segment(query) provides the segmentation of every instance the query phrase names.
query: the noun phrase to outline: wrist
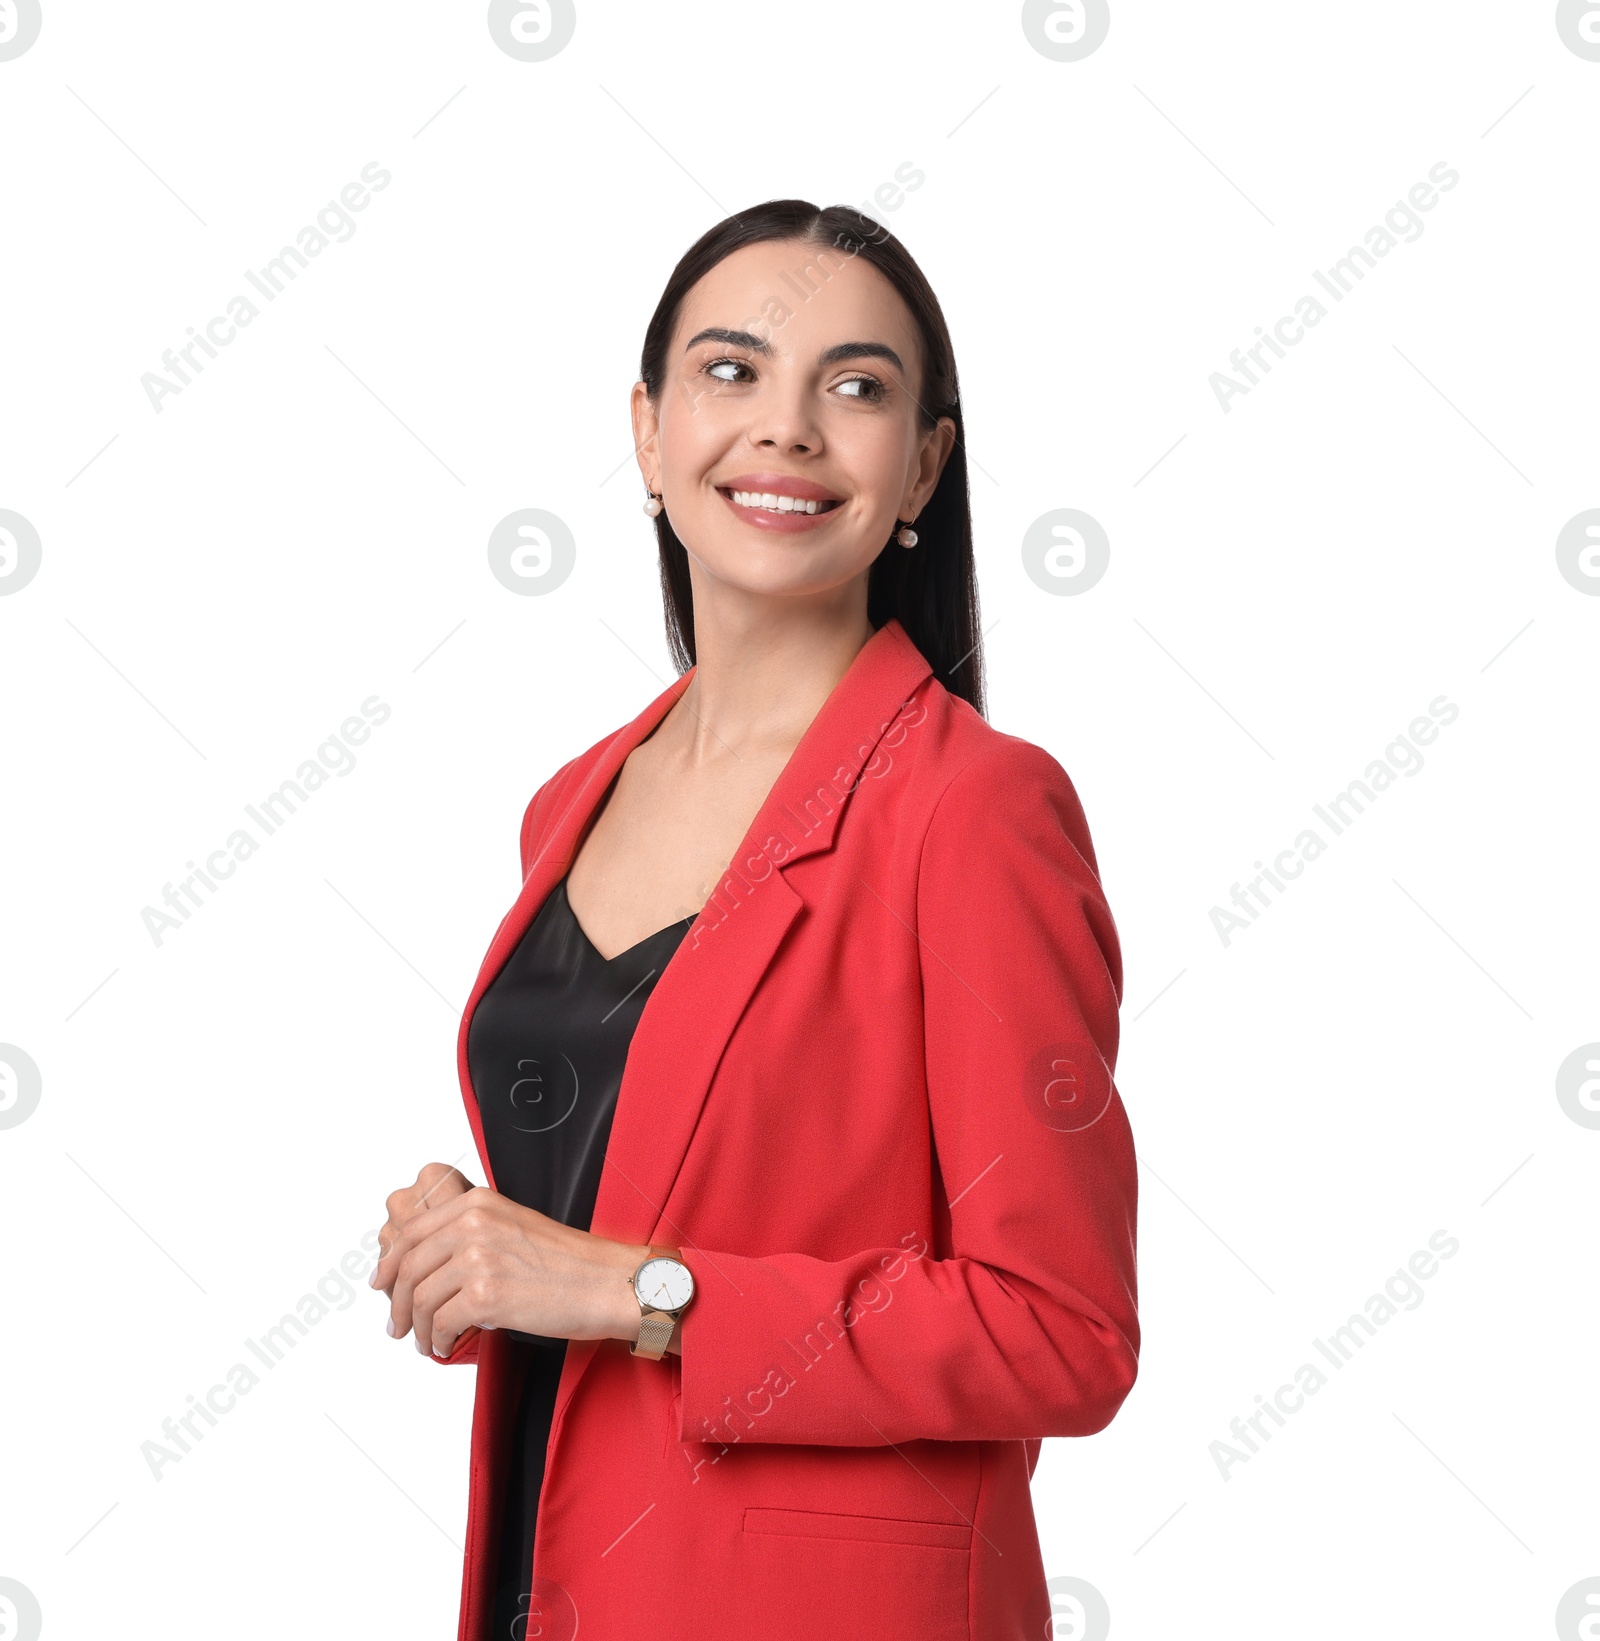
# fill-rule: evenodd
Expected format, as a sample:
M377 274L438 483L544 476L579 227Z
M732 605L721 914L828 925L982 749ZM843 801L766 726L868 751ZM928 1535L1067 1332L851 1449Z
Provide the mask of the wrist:
M692 1303L695 1290L694 1275L682 1258L682 1251L673 1245L651 1244L644 1251L645 1257L641 1262L642 1289L637 1282L631 1288L638 1313L628 1338L634 1354L648 1360L661 1360L665 1355L682 1355L682 1330L684 1313Z
M622 1281L615 1283L614 1292L619 1296L615 1324L609 1335L633 1345L640 1338L640 1327L644 1314L633 1280L640 1267L653 1257L666 1256L682 1262L679 1248L658 1244L635 1245L615 1243L616 1269L622 1273ZM665 1348L666 1353L681 1355L682 1316L674 1320L670 1341Z
M641 1310L633 1284L634 1275L652 1253L651 1246L616 1243L607 1279L611 1295L610 1315L612 1324L608 1336L630 1343L638 1338Z

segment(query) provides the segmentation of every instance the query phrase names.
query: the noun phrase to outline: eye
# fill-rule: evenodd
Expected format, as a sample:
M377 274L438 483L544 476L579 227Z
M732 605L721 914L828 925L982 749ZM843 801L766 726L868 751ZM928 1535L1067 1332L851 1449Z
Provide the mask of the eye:
M735 371L739 370L750 371L750 367L746 361L730 358L720 358L709 361L702 369L703 374L711 375L716 380L730 382L741 380L735 376L718 374L724 367Z
M881 403L887 395L887 387L882 381L869 375L860 375L845 379L838 386L845 397L855 397L869 403ZM857 390L846 392L847 388Z

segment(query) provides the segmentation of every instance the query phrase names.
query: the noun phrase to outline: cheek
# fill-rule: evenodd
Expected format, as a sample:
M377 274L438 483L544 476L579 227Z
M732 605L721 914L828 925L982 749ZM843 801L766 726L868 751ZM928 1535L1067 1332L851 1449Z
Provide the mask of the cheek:
M863 418L860 422L839 428L831 444L841 470L849 476L859 518L883 524L886 536L905 488L910 457L908 445L901 428L883 423L869 423Z
M682 494L697 484L723 460L737 431L725 402L719 402L713 394L689 381L675 387L659 418L658 450L667 481Z
M698 426L709 415L714 415L726 405L718 396L718 385L713 378L690 376L678 380L662 420L674 419L686 434Z
M656 446L661 459L661 472L670 506L686 515L703 514L721 501L706 479L724 467L743 430L728 403L688 383L675 390L673 401L661 411L660 437Z
M914 431L901 416L857 414L839 417L829 431L834 452L847 461L863 488L898 490L908 469L916 440Z

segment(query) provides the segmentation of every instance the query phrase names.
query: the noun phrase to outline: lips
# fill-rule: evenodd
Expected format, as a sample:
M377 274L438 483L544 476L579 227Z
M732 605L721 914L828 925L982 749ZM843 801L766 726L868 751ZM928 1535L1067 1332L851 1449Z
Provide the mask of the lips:
M834 510L842 504L842 498L815 482L781 474L760 472L733 476L716 487L728 500L739 507L772 515L798 515L814 517Z
M753 492L730 489L722 492L737 505L752 509L778 513L814 515L830 512L840 503L797 498L784 494L771 492Z

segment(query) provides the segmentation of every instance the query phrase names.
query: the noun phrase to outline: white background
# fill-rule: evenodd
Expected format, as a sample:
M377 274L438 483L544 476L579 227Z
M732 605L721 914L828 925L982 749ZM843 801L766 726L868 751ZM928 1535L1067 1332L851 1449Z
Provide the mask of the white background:
M582 4L572 44L542 64L497 49L482 8L46 4L38 43L0 68L0 502L40 532L41 570L0 608L5 783L1 1035L41 1067L40 1107L0 1137L0 1244L6 1251L0 1570L38 1597L48 1636L454 1634L473 1374L418 1362L364 1284L158 1483L141 1452L382 1219L384 1196L434 1158L477 1172L454 1069L458 1011L518 882L517 829L528 796L562 763L635 715L672 677L626 412L645 324L676 257L722 215L773 196L862 205L908 161L925 180L885 214L940 294L962 368L993 723L1053 751L1085 802L1127 966L1120 1087L1140 1148L1141 1379L1107 1432L1046 1445L1034 1489L1047 1573L1093 1584L1119 1638L1549 1635L1562 1592L1600 1572L1594 1406L1598 1132L1562 1111L1556 1068L1600 1033L1595 946L1597 600L1557 573L1561 526L1598 505L1595 300L1600 68L1563 45L1551 5L1115 5L1107 41L1081 62L1052 62L1028 43L1018 8ZM373 160L394 179L334 245L158 415L140 382ZM140 916L374 694L393 708L359 755L159 948ZM1222 412L1209 382L1442 160L1461 181L1258 387ZM1443 694L1460 712L1404 776L1228 946L1209 916ZM1210 1451L1439 1229L1461 1244L1402 1312L1226 1480ZM489 530L522 506L558 513L579 544L572 577L548 597L515 597L488 573ZM1050 596L1023 569L1026 527L1061 506L1093 514L1112 543L1108 574L1082 596Z

